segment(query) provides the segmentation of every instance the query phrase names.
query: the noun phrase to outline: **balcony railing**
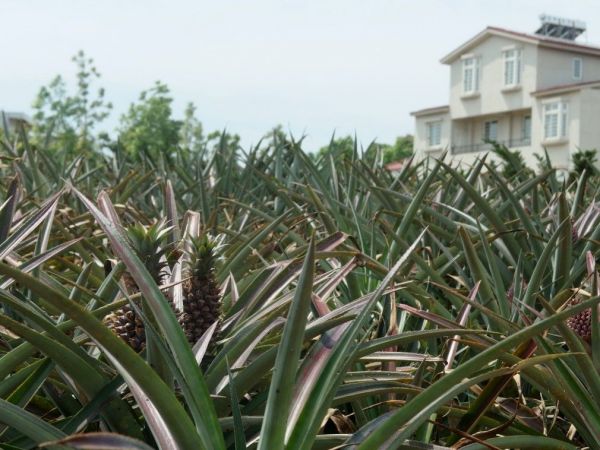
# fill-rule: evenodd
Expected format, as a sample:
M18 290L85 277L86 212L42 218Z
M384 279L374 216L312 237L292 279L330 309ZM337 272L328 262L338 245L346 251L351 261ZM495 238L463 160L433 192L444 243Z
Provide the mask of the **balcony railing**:
M465 145L452 145L452 154L459 154L490 151L494 148L490 143L482 142L481 143ZM523 147L531 145L531 138L520 138L518 139L514 139L503 141L495 141L499 144L504 145L509 148Z

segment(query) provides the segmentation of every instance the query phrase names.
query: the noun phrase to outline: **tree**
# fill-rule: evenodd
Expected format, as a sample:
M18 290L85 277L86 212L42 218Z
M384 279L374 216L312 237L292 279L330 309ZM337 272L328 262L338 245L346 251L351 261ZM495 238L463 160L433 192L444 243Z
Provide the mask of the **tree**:
M172 118L172 99L167 85L157 81L153 87L144 91L140 94L138 103L132 104L126 114L122 116L119 130L120 134L119 138L126 152L134 156L145 155L154 161L163 154L168 157L179 143L182 123Z
M188 103L184 112L184 118L179 131L180 144L183 149L192 154L197 154L204 150L207 141L202 124L195 116L196 107L192 102Z
M397 137L393 145L373 142L358 156L369 163L373 163L379 153L382 163L385 164L402 159L406 158L411 156L413 151L413 135L406 135ZM355 144L355 139L349 135L347 136L331 140L330 144L319 149L317 156L332 155L336 158L338 157L351 159L354 152Z
M321 147L317 153L317 157L323 157L321 156L332 155L335 159L340 158L351 159L354 153L355 143L355 139L349 135L344 137L338 138L332 137L332 138L328 146Z
M212 145L212 150L220 149L221 153L227 150L226 155L232 155L237 154L237 152L240 148L240 136L237 134L233 134L225 130L221 131L214 131L208 134L207 139L207 143Z
M69 94L67 84L60 75L55 77L48 85L41 88L36 97L33 104L34 112L34 123L32 131L33 142L37 144L47 144L51 150L62 150L69 153L86 151L92 148L98 136L94 135L94 128L108 116L112 107L111 103L105 101L105 90L101 86L92 95L92 87L100 76L91 58L86 57L83 51L79 51L71 60L77 65L77 87L73 94Z
M597 150L581 150L581 149L574 153L572 158L573 164L573 170L571 174L572 178L578 178L583 173L584 169L588 175L597 175L599 172L597 166Z
M408 134L406 135L397 137L393 145L382 144L383 150L383 160L384 164L396 161L410 157L413 153L413 143L414 139L412 135Z
M530 177L535 173L526 164L520 151L516 150L512 151L504 145L487 139L486 142L492 145L492 151L499 156L502 162L502 175L508 180L517 177Z

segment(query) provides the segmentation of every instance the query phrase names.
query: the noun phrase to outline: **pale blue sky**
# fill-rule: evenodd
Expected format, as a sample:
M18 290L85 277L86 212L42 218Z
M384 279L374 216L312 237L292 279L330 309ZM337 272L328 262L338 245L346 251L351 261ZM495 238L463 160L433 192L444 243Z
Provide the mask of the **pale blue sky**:
M196 103L199 117L208 130L226 128L241 135L245 146L253 143L278 122L296 135L307 134L307 145L310 150L327 143L334 129L337 135L354 134L365 144L376 138L389 143L397 136L414 131L409 111L448 103L448 68L439 63L440 58L489 24L532 33L539 24L539 14L544 13L587 21L587 41L600 45L600 10L597 0L544 1L536 0L471 1L465 0L328 0L312 1L260 0L255 1L61 0L0 0L0 109L31 112L30 105L39 87L60 73L72 81L75 71L70 59L80 48L95 60L108 96L116 108L103 128L110 129L139 93L158 79L168 84L172 91L176 116L180 116L187 101Z

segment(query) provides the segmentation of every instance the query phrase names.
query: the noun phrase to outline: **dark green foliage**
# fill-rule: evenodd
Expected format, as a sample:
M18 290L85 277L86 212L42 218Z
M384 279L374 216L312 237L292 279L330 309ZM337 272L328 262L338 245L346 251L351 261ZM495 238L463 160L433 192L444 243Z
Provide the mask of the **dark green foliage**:
M513 151L504 145L494 141L485 141L490 144L491 144L493 153L499 156L501 160L502 172L503 176L508 180L516 178L524 179L533 175L533 171L527 166L519 150L515 150Z
M406 135L397 137L395 143L390 145L388 144L380 144L383 148L383 161L385 164L411 157L413 153L413 142L414 140L412 135Z
M589 175L598 175L598 167L597 150L578 150L572 157L573 166L572 177L577 178L585 171Z
M413 135L406 135L397 138L393 145L372 142L363 152L358 146L355 139L350 136L338 138L333 138L328 146L320 148L316 157L321 157L326 155L330 155L337 159L352 159L356 147L358 153L358 157L364 159L367 163L372 164L379 156L381 163L385 164L407 158L411 156L413 152Z

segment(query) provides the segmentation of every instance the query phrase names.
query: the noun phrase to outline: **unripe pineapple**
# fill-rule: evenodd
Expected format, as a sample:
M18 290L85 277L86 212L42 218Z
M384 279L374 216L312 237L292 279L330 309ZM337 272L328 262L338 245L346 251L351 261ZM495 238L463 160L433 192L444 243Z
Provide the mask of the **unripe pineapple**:
M190 344L194 345L198 340L212 324L220 320L221 312L221 305L220 290L214 272L219 244L217 240L205 235L201 237L189 239L187 248L189 266L183 284L183 309L178 315L178 320ZM213 343L218 333L218 327L213 336Z
M591 341L591 324L592 313L591 308L579 312L575 315L571 316L567 321L568 327L572 330L584 340L588 343L592 342ZM580 303L580 298L575 298L569 301L569 306L574 306Z
M134 311L131 306L127 305L105 317L104 322L111 330L125 341L133 349L137 352L141 352L145 349L146 343L145 331L143 322Z
M163 270L166 265L164 257L167 247L161 246L168 231L163 222L159 222L147 228L140 224L133 225L127 229L127 234L130 244L157 284L161 285L164 275ZM104 318L104 323L116 334L132 347L137 352L144 351L146 344L145 330L143 321L129 304L110 314ZM122 277L128 294L131 295L139 292L139 286L127 271Z

